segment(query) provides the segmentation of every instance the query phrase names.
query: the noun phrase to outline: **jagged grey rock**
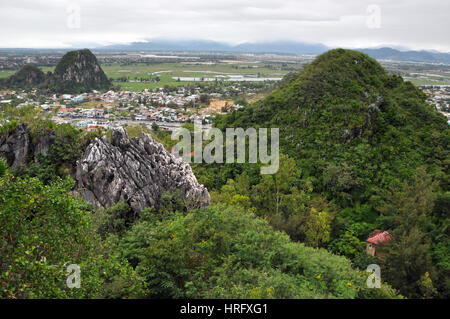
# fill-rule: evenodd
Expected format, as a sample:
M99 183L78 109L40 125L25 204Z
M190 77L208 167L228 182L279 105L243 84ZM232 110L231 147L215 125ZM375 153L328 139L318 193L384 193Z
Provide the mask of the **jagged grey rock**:
M49 152L51 147L54 143L55 139L55 134L53 130L44 130L35 136L34 141L31 143L30 131L27 124L23 123L11 131L6 132L2 135L0 135L0 156L4 157L12 168L16 169L22 165L27 165L28 160L32 159L36 162L38 162L38 154L47 155Z
M30 147L30 143L29 130L26 124L21 124L11 131L4 134L0 134L0 156L4 157L7 161L11 168L16 169L22 165L26 164L29 153Z
M37 162L39 161L38 155L40 154L44 156L48 154L52 145L54 144L56 136L53 130L45 130L38 134L35 138L33 155L34 157L34 161Z
M198 183L196 178L192 171L191 167L180 158L175 157L164 149L162 145L154 140L150 135L143 133L140 138L134 138L130 140L125 130L120 127L112 130L111 141L105 135L101 139L97 138L86 149L82 158L77 161L76 172L77 187L84 199L92 203L95 208L111 206L121 200L128 203L132 209L139 212L146 207L157 205L162 194L167 191L172 192L178 189L184 202L188 208L199 208L209 205L210 196L206 188Z

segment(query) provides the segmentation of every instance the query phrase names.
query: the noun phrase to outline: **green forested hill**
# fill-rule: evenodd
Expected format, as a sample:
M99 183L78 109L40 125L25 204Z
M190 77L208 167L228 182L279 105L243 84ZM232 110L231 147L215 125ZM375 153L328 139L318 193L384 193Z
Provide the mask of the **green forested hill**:
M46 77L42 70L41 70L36 66L32 64L25 64L19 71L13 75L9 77L4 79L0 79L0 87L7 88L27 88L39 85L45 81Z
M449 130L445 117L439 114L432 106L425 103L425 95L410 83L403 81L401 77L387 74L377 62L364 54L354 51L336 49L321 55L302 72L276 92L256 104L238 111L228 116L219 117L216 122L217 127L279 127L282 152L297 160L304 178L311 178L317 190L339 196L341 192L352 193L352 200L366 200L397 179L412 177L415 168L423 166L444 185L448 185L448 180L444 172L449 162L448 146L450 141ZM330 176L343 171L352 176L352 183L345 185L332 183Z
M221 191L220 199L224 199L227 190L234 194L247 196L250 204L275 227L287 231L291 238L325 247L336 253L346 255L359 265L364 258L363 244L374 229L388 230L394 239L386 258L382 260L384 273L393 286L409 297L436 296L448 296L449 290L448 275L450 270L448 258L450 250L448 227L449 219L449 195L450 131L446 118L427 103L423 92L399 76L387 74L377 62L362 53L350 50L336 49L320 55L301 72L284 82L280 89L257 103L228 115L217 116L214 124L221 129L229 127L276 127L280 129L281 160L279 173L269 177L260 177L251 166L233 165L221 170L211 166L199 166L200 181ZM314 222L322 225L320 238L313 238L307 227ZM248 191L242 191L242 181L246 182Z

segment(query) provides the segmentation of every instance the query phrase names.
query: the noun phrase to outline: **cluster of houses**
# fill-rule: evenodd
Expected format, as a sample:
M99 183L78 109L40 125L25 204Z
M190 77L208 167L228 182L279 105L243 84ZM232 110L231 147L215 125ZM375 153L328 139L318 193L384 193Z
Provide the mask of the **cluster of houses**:
M88 130L98 129L98 127L109 128L114 127L127 122L156 122L164 128L164 124L180 124L186 122L192 122L198 120L205 124L210 124L211 120L211 116L207 114L198 115L194 114L188 115L175 109L164 107L142 106L136 109L132 115L128 115L128 112L118 116L115 114L123 112L127 108L118 108L111 106L106 107L102 109L97 108L68 107L65 105L56 105L57 108L55 122L60 123L71 123L76 126ZM55 105L47 105L49 112ZM115 109L114 113L110 110Z
M4 105L8 105L11 104L12 100L12 97L22 100L26 101L31 100L28 98L28 94L24 92L16 92L12 90L1 90L0 93L0 106ZM29 104L25 102L23 103L20 104ZM30 101L33 102L35 101Z
M9 90L0 92L0 105L12 105L19 107L26 105L33 105L45 112L56 115L52 118L58 123L70 123L87 130L101 127L108 128L129 122L157 122L161 124L192 122L198 120L205 124L211 124L211 116L207 114L192 114L186 112L187 104L192 105L201 97L197 94L187 95L182 87L175 93L169 94L162 89L156 92L146 90L141 92L117 91L109 91L105 93L94 91L87 93L73 95L69 94L45 96L39 95L35 90L27 93ZM12 104L13 100L17 103Z
M111 90L105 93L101 93L95 90L90 93L76 94L78 95L64 94L59 96L55 94L51 96L46 97L46 104L54 102L60 102L66 104L73 104L94 101L100 101L106 104L116 103L121 106L123 105L127 106L132 104L136 105L169 106L172 108L182 108L187 105L192 105L199 100L200 96L199 94L192 94L188 95L182 87L175 93L168 93L162 89L156 92L145 90L141 92L121 91L115 91ZM36 90L29 92L18 92L11 90L7 90L3 91L0 91L0 100L3 103L11 103L11 98L7 100L2 100L2 98L7 96L22 100L22 103L16 106L23 104L30 105L30 104L37 105L38 101L32 97L36 95Z
M175 108L179 107L183 107L188 104L193 103L201 97L197 94L189 95L184 94L184 91L180 90L174 94L168 94L162 88L158 92L154 92L147 90L141 92L123 91L115 91L111 90L105 93L100 93L94 90L92 93L85 93L77 95L63 94L59 99L68 102L80 103L90 101L101 101L105 103L117 103L120 105L126 105L134 103L142 105L170 105Z
M428 97L427 101L432 104L436 105L436 108L445 115L449 119L448 123L450 124L450 85L428 85L424 86L419 86Z

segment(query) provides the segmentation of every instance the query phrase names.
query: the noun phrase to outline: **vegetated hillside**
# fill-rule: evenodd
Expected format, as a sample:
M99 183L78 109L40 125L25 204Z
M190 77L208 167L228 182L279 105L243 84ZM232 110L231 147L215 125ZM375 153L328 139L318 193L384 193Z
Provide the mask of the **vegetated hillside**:
M53 74L49 82L49 88L62 93L76 93L87 92L93 90L105 90L109 88L111 84L100 66L94 54L88 49L71 51L64 55L57 65Z
M0 115L6 115L10 122L0 127L0 225L0 298L117 298L140 297L163 298L354 298L402 297L384 283L381 289L370 289L365 285L368 274L352 267L347 258L292 242L286 234L276 231L254 213L238 205L212 205L203 209L191 209L193 204L183 199L193 191L185 184L194 184L195 178L185 162L179 170L161 148L147 136L129 139L127 135L138 136L141 129L128 127L128 135L121 129L111 132L111 139L99 132L83 132L67 124L58 125L43 118L32 106L20 108L5 108ZM179 183L160 196L159 205L147 206L138 212L121 196L113 189L108 189L101 194L115 200L124 199L109 208L96 210L79 196L73 196L76 185L70 174L81 155L80 164L94 169L93 179L83 178L83 186L89 189L113 182L118 173L117 189L130 190L131 180L137 183L151 175L151 187L163 191L168 177ZM80 289L70 289L66 284L67 276L66 267L70 264L80 265L83 275ZM155 134L159 136L167 131L159 130Z
M44 73L36 66L32 64L27 64L21 68L18 72L13 75L9 77L4 79L0 79L0 87L7 88L27 88L40 85L45 81L46 77Z
M280 127L280 142L284 153L295 159L301 168L303 176L312 180L317 190L326 192L330 195L347 197L343 193L351 195L350 201L367 200L391 183L393 178L407 178L411 176L415 168L425 165L430 173L448 187L448 180L445 174L449 159L448 154L449 130L445 117L425 102L425 95L410 83L403 81L401 77L387 74L376 61L361 53L347 50L337 49L321 55L305 69L278 91L249 107L216 119L216 125L221 128L228 127ZM349 183L343 185L341 179L345 178L345 173L350 178Z
M295 240L326 248L335 253L347 256L359 267L363 268L369 263L363 245L374 229L390 231L393 243L380 250L385 250L383 258L374 262L382 264L383 278L405 296L417 298L446 297L450 296L450 285L447 279L450 273L450 238L448 232L450 194L449 190L450 130L446 118L429 105L423 92L399 76L387 74L377 62L363 53L349 50L335 49L319 56L301 72L287 80L280 89L257 103L228 115L219 116L214 120L218 128L237 127L276 127L280 129L281 158L279 172L272 176L259 176L259 172L249 165L232 165L217 167L210 165L200 165L194 169L200 182L206 185L212 193L213 201L238 202L268 219L273 227L284 230Z
M322 249L316 250L297 243L292 243L286 235L275 231L263 220L238 208L210 207L203 210L184 212L181 203L175 196L167 195L162 210L146 209L139 215L133 214L125 203L121 202L110 209L93 214L86 203L69 195L74 183L69 179L56 181L46 186L37 178L13 176L6 167L5 161L0 158L0 185L3 191L0 203L0 221L3 225L0 229L1 248L0 253L0 298L151 298L399 298L391 288L383 284L382 289L368 289L365 283L367 274L351 268L349 260L344 257L336 256ZM83 275L80 289L72 289L66 286L67 275L66 267L72 263L80 266Z

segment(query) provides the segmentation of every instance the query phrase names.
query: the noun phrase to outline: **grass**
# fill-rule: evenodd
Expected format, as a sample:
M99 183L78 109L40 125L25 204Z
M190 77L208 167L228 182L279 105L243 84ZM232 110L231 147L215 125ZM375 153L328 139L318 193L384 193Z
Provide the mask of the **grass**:
M214 64L210 65L178 63L155 63L151 64L139 63L138 64L126 65L113 64L101 65L108 77L117 78L128 76L132 78L136 77L141 78L145 78L156 77L150 73L165 71L169 71L171 72L160 73L159 76L167 75L171 77L187 77L191 76L200 77L212 77L216 75L225 75L229 74L240 75L256 75L259 73L261 77L280 76L280 77L287 73L287 71L280 70L279 65L266 63L264 64L257 63L237 64Z
M17 71L11 71L13 70L9 71L10 70L6 71L0 71L0 78L5 78L10 76L14 74Z
M276 64L254 64L250 63L246 64L214 64L210 65L178 63L155 63L151 64L139 63L128 65L110 64L102 65L103 69L109 78L118 79L116 78L127 77L131 80L142 78L149 79L158 76L161 80L158 82L150 82L146 83L136 82L114 82L115 85L120 85L123 90L134 91L140 91L146 89L153 89L163 87L167 85L172 86L181 86L190 83L199 83L197 82L180 82L174 79L174 77L187 77L206 78L218 75L251 75L263 77L281 77L287 73L287 71L280 70Z

